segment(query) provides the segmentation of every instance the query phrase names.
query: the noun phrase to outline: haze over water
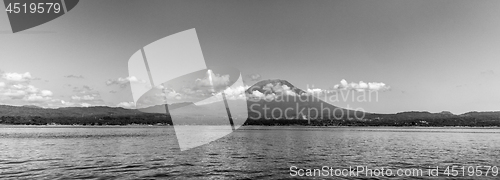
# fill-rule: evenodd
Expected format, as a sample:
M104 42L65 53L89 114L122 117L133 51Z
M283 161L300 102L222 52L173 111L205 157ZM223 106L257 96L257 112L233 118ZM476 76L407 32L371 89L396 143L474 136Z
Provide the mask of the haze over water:
M394 128L382 127L326 128L304 127L267 127L255 126L243 127L230 135L208 144L180 153L172 127L67 127L61 126L36 128L28 126L1 126L0 131L0 179L39 179L43 178L52 179L208 179L216 178L229 179L266 179L291 178L290 166L301 168L319 168L326 166L341 169L349 169L349 166L366 166L370 168L389 168L395 170L399 168L420 168L426 170L430 167L440 166L440 173L444 171L441 167L452 166L500 166L500 128ZM497 177L487 177L463 177L463 179L496 179ZM362 179L367 177L329 177L340 179ZM424 177L404 177L408 179L433 179L425 175ZM379 179L397 179L401 177L379 177ZM445 177L441 174L436 179Z

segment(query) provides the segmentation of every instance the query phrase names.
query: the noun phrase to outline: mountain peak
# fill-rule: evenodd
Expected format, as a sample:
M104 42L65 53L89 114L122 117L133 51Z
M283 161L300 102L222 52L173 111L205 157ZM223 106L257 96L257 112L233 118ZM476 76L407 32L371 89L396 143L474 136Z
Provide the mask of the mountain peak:
M296 94L301 94L306 92L296 87L288 81L279 79L269 79L267 80L263 80L256 83L246 90L246 93L251 94L255 91L259 91L261 93L265 94L278 93L282 93L279 91L286 90L290 90L294 92Z

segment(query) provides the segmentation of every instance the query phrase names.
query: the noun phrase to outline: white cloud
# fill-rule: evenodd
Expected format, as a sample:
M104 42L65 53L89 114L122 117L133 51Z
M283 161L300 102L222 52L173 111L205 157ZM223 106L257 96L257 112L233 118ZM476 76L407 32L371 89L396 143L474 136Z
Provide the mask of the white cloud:
M288 95L295 96L296 94L290 87L286 85L282 85L281 83L274 85L271 83L269 83L262 87L262 89L265 93L266 94L274 93L277 95Z
M372 83L368 83L369 89L372 90L387 90L391 88L384 83L370 82Z
M47 103L53 100L52 97L53 94L52 91L46 90L41 90L34 86L29 84L31 80L37 79L31 76L31 73L27 72L23 73L18 73L0 72L0 76L4 81L0 83L0 98L11 103L17 104L21 104L23 105L33 103L43 103L41 104Z
M265 95L259 91L256 90L252 92L252 96L259 98L261 98L265 97Z
M324 92L324 90L317 88L313 89L308 89L307 88L306 93L311 94L320 94Z
M83 101L90 101L95 99L95 97L90 95L78 96L75 95L71 97L72 100Z
M44 97L52 96L53 94L51 91L47 90L44 90L40 91L40 94Z
M117 79L110 80L106 81L106 85L110 86L113 85L118 85L123 88L127 87L129 84L130 83L146 83L147 81L139 79L138 78L134 76L129 76L131 77L126 77L124 78L120 77Z
M256 99L271 100L275 99L279 96L274 93L269 93L265 94L257 90L255 90L250 93L252 94L246 94L248 99Z
M44 97L46 97L54 95L55 94L51 92L53 91L46 90L42 90L41 92L40 90L40 94Z
M101 98L99 92L87 86L79 87L73 87L74 94L71 96L69 100L56 99L53 92L45 89L41 89L30 84L31 81L36 79L29 72L23 73L13 73L0 71L0 101L5 104L16 105L35 105L43 107L53 107L76 106L92 106L105 105L104 101ZM69 75L66 77L75 78L84 77L82 76L73 76Z
M3 73L1 77L6 80L8 81L17 82L26 82L32 79L32 77L30 73L29 72L23 73L17 73L13 72L15 73Z
M228 86L230 82L229 75L224 75L214 74L213 72L209 71L208 74L209 72L211 76L211 80L210 82L210 78L207 73L207 75L205 78L196 80L195 83L197 87L213 87L216 89L222 87Z
M31 85L13 84L15 85L6 86L8 87L0 91L0 96L4 96L9 98L12 99L20 100L30 102L44 102L52 100L53 93L51 91L47 90L41 90Z
M253 99L258 99L271 100L276 99L280 97L287 96L297 96L297 95L291 88L286 85L284 85L278 84L274 85L271 83L269 83L262 87L262 90L265 92L261 92L257 90L251 91L251 94L247 94L248 98Z
M30 104L45 105L53 100L52 98L53 94L50 90L42 90L34 86L29 84L30 80L34 79L29 72L22 73L18 73L14 72L13 73L5 72L0 72L0 76L3 80L0 84L0 99L9 103L14 104L18 104L23 105Z
M340 82L340 84L336 84L334 87L334 89L345 90L350 90L363 91L367 90L372 91L382 91L389 90L390 88L390 86L389 86L384 83L380 82L368 82L368 83L361 81L358 83L353 82L349 83L344 79L343 78Z
M236 87L229 87L224 90L224 94L225 94L227 99L246 99L246 96L245 91L250 87L248 86L238 86Z

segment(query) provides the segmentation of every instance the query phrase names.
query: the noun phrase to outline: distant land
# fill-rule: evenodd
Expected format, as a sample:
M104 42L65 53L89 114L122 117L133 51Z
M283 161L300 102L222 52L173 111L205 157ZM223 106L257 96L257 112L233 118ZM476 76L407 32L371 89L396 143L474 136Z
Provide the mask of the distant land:
M453 126L486 127L496 126L500 128L500 111L488 112L472 112L456 115L446 111L434 113L419 111L402 112L394 114L382 114L362 112L340 108L320 100L313 96L299 100L290 97L279 100L247 100L248 118L244 125L258 125L281 126L295 125L314 126L423 126L430 127ZM136 124L159 125L173 125L169 114L164 113L147 113L146 109L141 110L102 106L90 107L69 107L53 109L31 106L18 106L0 105L0 124L27 125L49 125L53 124L66 125L125 125ZM186 108L181 111L180 115L222 119L228 117L204 117L204 111L214 111L213 107L209 105L203 105L197 106L192 103L169 104L169 109ZM285 80L265 80L255 84L247 90L247 94L251 94L250 90L262 93L279 93L263 88L267 86L285 85L296 94L300 94L304 92ZM313 112L308 117L295 113L305 108L325 109L325 112ZM290 109L286 114L274 114L270 111L266 111L263 107L269 108ZM213 121L206 121L208 125L218 125L209 123ZM281 93L281 97L290 96ZM152 108L164 108L162 105ZM213 122L222 122L218 120Z

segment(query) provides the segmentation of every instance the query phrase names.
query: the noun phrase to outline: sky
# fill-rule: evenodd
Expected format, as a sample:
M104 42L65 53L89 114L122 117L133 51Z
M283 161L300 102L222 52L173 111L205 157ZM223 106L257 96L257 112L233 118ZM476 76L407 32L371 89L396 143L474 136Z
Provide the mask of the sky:
M403 111L428 111L433 112L450 111L457 114L473 111L499 111L500 97L500 50L500 1L494 0L467 1L463 0L384 0L372 1L350 0L342 1L328 0L307 1L287 0L259 1L204 1L84 0L65 15L47 23L16 34L12 34L6 11L0 14L0 104L17 105L37 105L46 107L85 106L92 105L129 106L133 100L130 87L127 83L134 79L129 77L127 63L132 54L150 42L195 27L207 66L230 66L240 70L247 85L266 79L283 79L302 89L331 89L335 87L363 87L367 84L383 84L384 88L378 89L377 96L369 102L337 101L331 103L339 107L360 108L368 112L391 113Z

